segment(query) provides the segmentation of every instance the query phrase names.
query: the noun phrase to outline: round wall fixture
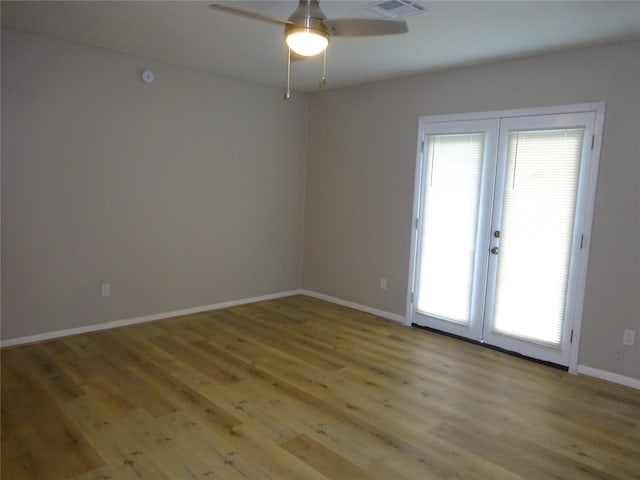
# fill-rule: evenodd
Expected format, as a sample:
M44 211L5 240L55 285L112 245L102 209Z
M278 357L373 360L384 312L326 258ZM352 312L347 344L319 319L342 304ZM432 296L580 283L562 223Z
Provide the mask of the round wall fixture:
M153 82L154 78L154 74L149 70L146 69L142 72L141 77L142 79L145 83L150 84Z

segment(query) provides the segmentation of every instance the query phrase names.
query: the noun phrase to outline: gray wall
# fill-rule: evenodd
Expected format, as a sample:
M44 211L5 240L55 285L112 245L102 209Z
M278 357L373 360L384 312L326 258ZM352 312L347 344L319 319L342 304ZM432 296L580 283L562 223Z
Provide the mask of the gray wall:
M405 314L418 116L605 101L607 110L592 239L581 345L580 363L640 379L640 339L634 348L626 347L624 361L615 360L615 351L621 347L623 328L635 328L640 335L640 211L640 43L634 42L485 65L332 91L313 96L310 105L305 252L303 284L304 288L398 314ZM388 278L388 291L379 290L380 276Z
M2 339L7 339L296 289L301 286L307 115L307 97L299 94L285 105L278 90L101 50L3 29L2 45ZM151 67L157 78L150 86L138 78L142 67ZM112 297L101 298L100 283L112 282Z

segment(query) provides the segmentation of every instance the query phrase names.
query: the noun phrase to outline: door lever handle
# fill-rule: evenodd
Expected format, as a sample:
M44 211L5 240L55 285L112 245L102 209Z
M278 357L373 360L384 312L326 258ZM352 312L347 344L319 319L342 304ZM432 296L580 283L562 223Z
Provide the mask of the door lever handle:
M499 251L499 248L498 247L494 247L490 249L490 252L495 255L497 255Z

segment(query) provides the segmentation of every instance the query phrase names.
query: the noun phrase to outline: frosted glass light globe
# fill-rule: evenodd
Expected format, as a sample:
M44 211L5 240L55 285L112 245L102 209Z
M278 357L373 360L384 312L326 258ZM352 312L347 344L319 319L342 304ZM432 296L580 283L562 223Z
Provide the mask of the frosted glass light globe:
M302 30L297 30L287 35L286 42L290 49L296 53L303 56L313 56L319 54L327 48L328 44L328 36L319 34L309 29Z

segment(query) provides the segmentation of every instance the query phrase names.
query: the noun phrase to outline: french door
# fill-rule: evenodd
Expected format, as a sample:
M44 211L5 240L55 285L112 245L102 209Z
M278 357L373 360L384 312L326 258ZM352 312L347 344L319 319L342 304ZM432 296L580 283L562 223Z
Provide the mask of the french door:
M572 330L581 311L587 258L585 243L592 217L597 161L593 152L597 111L539 112L510 112L468 120L455 118L423 119L421 126L421 146L417 171L415 211L416 219L411 278L410 313L412 322L565 366L569 364Z

